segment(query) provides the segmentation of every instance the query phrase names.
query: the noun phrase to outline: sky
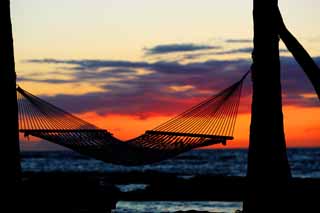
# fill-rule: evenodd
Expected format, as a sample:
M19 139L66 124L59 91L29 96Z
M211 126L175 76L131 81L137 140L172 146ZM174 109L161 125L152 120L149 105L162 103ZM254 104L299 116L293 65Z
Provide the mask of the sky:
M102 128L106 128L120 138L126 140L137 136L165 121L200 101L221 90L237 80L250 68L252 45L252 0L161 0L13 0L11 4L15 51L16 69L19 85L26 90ZM281 42L281 53L284 120L288 147L307 147L320 146L320 105L310 84L300 68ZM287 26L320 65L320 30L317 26L320 21L320 2L315 0L279 0L280 9ZM229 142L227 148L247 148L250 122L251 86L249 77L244 85L240 109L233 141ZM34 139L22 143L22 149L56 149L57 147Z

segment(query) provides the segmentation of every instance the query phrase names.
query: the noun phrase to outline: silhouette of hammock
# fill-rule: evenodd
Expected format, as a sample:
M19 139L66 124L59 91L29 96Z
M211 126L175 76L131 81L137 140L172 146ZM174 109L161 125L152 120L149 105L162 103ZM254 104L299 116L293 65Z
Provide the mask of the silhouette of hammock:
M35 96L19 87L17 89L17 95L19 114L19 131L23 133L27 136L31 135L66 147L83 154L105 162L124 165L138 165L154 163L177 155L195 148L207 146L220 143L225 144L227 140L232 140L240 100L242 85L244 80L248 73L246 73L240 80L224 90L175 117L138 137L127 141L122 141L116 138L108 131L97 127Z

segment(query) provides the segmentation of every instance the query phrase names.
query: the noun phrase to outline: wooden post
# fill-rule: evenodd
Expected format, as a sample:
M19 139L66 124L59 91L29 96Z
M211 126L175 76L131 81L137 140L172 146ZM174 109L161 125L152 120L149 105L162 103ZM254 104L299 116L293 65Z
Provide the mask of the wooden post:
M18 132L18 114L16 92L16 80L14 60L13 42L11 21L10 12L10 0L1 0L0 3L0 74L1 108L1 119L0 126L1 140L0 147L1 151L0 156L0 163L1 177L0 181L2 198L1 199L1 210L5 206L12 205L12 207L19 205L13 203L18 195L17 190L18 192L21 172L20 163L19 137Z
M247 172L248 188L248 193L244 203L244 212L248 213L255 212L282 212L278 210L285 208L285 197L288 181L291 176L286 153L286 147L283 123L281 87L280 76L279 41L277 25L277 0L268 0L264 1L258 0L254 0L253 16L254 22L254 44L252 74L253 89L252 106L252 113L250 131L250 140L248 158L248 168Z

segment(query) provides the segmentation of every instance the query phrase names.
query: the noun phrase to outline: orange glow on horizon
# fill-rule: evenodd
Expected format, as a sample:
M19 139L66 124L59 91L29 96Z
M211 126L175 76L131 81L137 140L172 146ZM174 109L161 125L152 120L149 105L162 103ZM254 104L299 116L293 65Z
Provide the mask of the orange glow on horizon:
M315 107L313 108L306 108L290 106L284 106L283 110L284 114L285 136L286 134L287 147L320 147L320 108ZM136 137L166 121L172 117L170 116L152 116L142 119L136 116L115 114L105 115L99 115L94 112L90 112L77 115L87 121L92 123L101 128L107 129L109 131L114 134L114 136L123 140L128 140ZM219 144L204 148L220 149L221 148L226 149L247 148L249 139L250 113L242 113L238 115L234 135L234 140L228 141L226 146L225 146ZM42 140L31 136L27 139L20 133L20 139L22 143L34 144L42 141Z
M313 108L308 108L289 106L284 106L283 109L284 114L285 136L286 134L287 147L320 147L320 134L319 130L320 126L320 108L315 107ZM105 128L121 139L126 140L136 137L144 133L145 131L153 128L172 117L169 116L152 116L142 119L136 116L126 115L117 115L113 114L102 116L104 115L98 115L93 112L78 115L82 118L96 125L101 128ZM250 119L250 113L240 113L238 116L234 134L234 140L228 141L227 146L215 145L209 148L248 148Z
M123 140L128 140L136 137L144 133L145 131L155 127L171 118L167 116L158 116L150 117L143 119L136 116L122 115L112 114L103 116L97 114L93 112L90 112L79 115L81 118L92 123L100 128L106 129L111 132L114 136L119 138Z

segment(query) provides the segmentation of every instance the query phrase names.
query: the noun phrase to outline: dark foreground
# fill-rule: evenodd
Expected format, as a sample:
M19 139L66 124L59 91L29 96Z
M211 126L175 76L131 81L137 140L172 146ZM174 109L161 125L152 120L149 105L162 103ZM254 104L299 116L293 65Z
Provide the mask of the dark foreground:
M148 172L116 173L97 173L93 172L79 173L74 172L70 173L61 172L39 173L34 173L30 172L23 175L22 202L23 209L32 212L107 212L116 207L116 202L120 200L131 201L169 201L243 201L246 191L246 179L243 177L207 176L181 177L171 174ZM289 199L291 205L287 212L319 212L319 207L320 179L293 179L290 184L288 196L282 199ZM143 189L130 190L120 191L116 186L124 185L133 184L144 185Z

